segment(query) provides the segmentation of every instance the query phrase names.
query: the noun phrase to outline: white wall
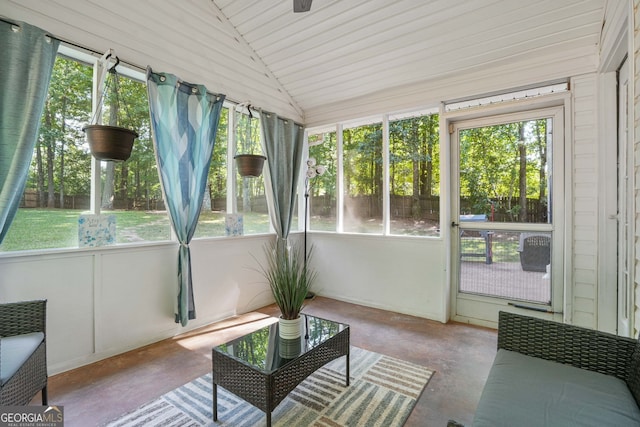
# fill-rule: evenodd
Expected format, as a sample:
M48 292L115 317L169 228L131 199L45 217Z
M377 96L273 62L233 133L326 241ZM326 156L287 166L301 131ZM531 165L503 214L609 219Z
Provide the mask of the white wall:
M599 202L597 189L599 181L598 172L598 132L597 99L597 75L593 73L571 78L572 98L571 114L573 125L573 140L571 144L571 159L573 170L565 176L571 182L572 202L568 208L572 223L571 241L566 245L569 249L569 265L572 269L570 289L566 303L570 309L571 316L564 316L573 324L592 328L596 328L598 260L598 234Z
M247 312L271 303L272 299L268 288L255 268L257 262L251 254L261 259L262 247L272 236L230 238L192 241L193 278L197 317L185 329L174 322L174 306L177 295L177 243L167 243L138 246L117 246L100 249L67 250L28 255L4 254L0 255L0 301L17 301L43 298L48 300L47 331L49 374L66 370L144 345L240 313Z
M169 242L139 246L132 245L23 254L0 254L0 301L17 301L44 298L48 300L47 324L49 373L53 374L136 348L238 314L249 312L273 302L269 289L257 268L263 257L263 246L273 239L273 235L194 240L191 245L197 317L184 328L174 322L174 304L177 293L177 244ZM445 248L441 239L310 233L308 241L316 247L312 265L319 273L316 288L318 295L446 322L443 284L447 273ZM300 239L300 234L296 233L291 240Z
M448 267L446 263L446 250L443 239L436 239L401 237L386 237L367 235L324 233L312 233L309 241L314 245L313 266L320 271L316 288L318 294L340 300L446 322L446 296L448 292L445 288Z
M633 13L632 22L633 33L632 46L629 58L633 58L630 72L633 78L634 119L631 131L632 133L631 137L634 142L634 180L635 222L635 232L633 236L633 240L635 249L635 262L633 267L635 291L634 294L635 300L634 327L635 325L634 335L637 336L640 329L640 215L638 214L640 201L640 90L640 67L637 66L640 60L640 0L633 0Z

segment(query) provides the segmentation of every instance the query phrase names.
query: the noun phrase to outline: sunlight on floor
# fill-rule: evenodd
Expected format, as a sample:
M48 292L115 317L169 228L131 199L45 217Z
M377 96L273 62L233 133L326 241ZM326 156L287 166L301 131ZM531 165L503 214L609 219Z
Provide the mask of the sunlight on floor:
M245 314L232 317L178 336L172 339L179 345L189 350L196 350L205 347L211 347L213 341L218 345L246 334L250 332L273 323L278 319L256 311Z

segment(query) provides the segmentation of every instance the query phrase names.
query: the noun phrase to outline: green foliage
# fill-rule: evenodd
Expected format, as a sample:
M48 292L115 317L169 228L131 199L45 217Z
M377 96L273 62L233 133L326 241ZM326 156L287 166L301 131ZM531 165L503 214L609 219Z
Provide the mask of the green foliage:
M227 151L228 129L228 122L229 108L223 108L221 112L211 163L208 178L209 180L210 194L212 198L221 198L226 196L227 166Z
M478 203L484 203L489 198L513 197L519 195L522 189L526 192L527 197L536 198L540 196L540 172L546 165L547 142L546 137L546 118L534 121L510 123L464 130L460 131L460 188L461 196L473 199ZM526 183L520 183L518 175L520 164L519 144L523 144L526 150Z
M313 178L313 184L310 189L310 193L311 197L321 195L326 195L331 196L331 200L335 200L336 193L337 165L337 144L335 131L328 133L316 134L308 136L309 148L309 157L316 158L316 164L325 166L326 170L324 174Z
M40 132L26 188L36 190L43 194L49 189L67 195L90 195L91 158L82 127L92 121L91 111L93 71L91 67L58 55L56 60L41 122ZM104 101L103 122L108 124L111 111L117 114L117 125L135 130L140 136L135 142L130 159L126 162L114 163L114 192L120 198L160 198L160 187L151 135L146 84L118 75L118 103L107 90ZM41 206L47 206L47 200L41 200Z
M400 196L430 196L439 194L440 170L439 121L439 115L433 114L392 121L389 122L390 159L390 194Z
M263 154L260 139L261 132L259 119L240 112L236 112L236 136L237 154Z
M307 294L316 278L317 274L314 270L308 268L304 261L304 252L296 244L287 252L277 251L275 245L265 245L264 251L267 261L265 265L260 264L260 271L268 282L276 303L280 309L282 318L290 320L297 318L304 305ZM307 253L307 263L312 257L313 247Z
M219 346L225 351L229 351L229 347L232 347L233 355L242 360L247 361L253 365L262 367L263 369L266 368L266 363L268 351L269 335L269 328L262 328L262 329L236 339L230 343L226 343Z
M343 130L344 163L345 193L351 197L363 195L381 196L382 187L382 123L377 123Z
M88 155L88 147L85 146L82 126L90 119L91 105L92 68L58 55L54 66L40 126L40 132L36 146L36 154L33 159L26 188L37 189L43 193L52 184L54 189L63 189L68 194L84 194L79 192L88 189L89 184L80 170L85 166L90 171L90 159ZM62 160L68 165L73 165L72 170L61 170Z

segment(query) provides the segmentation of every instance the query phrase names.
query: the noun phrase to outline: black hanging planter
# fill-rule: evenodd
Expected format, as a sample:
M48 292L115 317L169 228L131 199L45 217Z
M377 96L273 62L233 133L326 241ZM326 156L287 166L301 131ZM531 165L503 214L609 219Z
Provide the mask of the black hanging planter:
M248 177L253 178L258 177L261 175L264 163L266 157L262 155L246 154L239 154L234 156L239 174L243 177Z
M99 106L94 113L94 117L92 121L95 123L96 115L101 111L107 91L110 88L115 104L111 107L116 109L115 126L94 124L86 125L82 128L86 135L86 139L92 154L96 159L106 161L125 161L130 157L134 140L139 136L135 131L117 126L117 112L119 109L119 82L116 68L120 62L119 57L115 57L116 62L108 71L109 77L105 83L104 89L100 96L98 103ZM113 83L111 89L109 84L112 79Z
M91 152L94 157L99 160L110 161L125 161L130 157L133 145L134 139L138 137L137 133L129 129L114 126L100 125L85 125L82 130L86 133L87 140Z

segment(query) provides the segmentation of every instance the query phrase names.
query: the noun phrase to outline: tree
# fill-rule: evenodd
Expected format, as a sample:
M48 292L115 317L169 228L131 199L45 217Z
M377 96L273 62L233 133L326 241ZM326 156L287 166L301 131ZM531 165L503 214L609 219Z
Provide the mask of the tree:
M202 204L210 210L216 210L215 200L218 199L226 198L227 166L227 150L229 109L224 107L221 111L215 143L210 166L207 184L207 190L204 196L208 200L208 204Z
M528 199L536 198L542 203L546 196L546 152L547 148L546 127L547 119L531 120L469 129L460 130L460 186L461 202L465 202L462 208L474 213L487 213L491 204L497 205L501 211L509 216L509 221L528 222L530 214L527 210ZM540 216L536 216L536 221L544 220Z
M63 208L65 188L69 186L76 187L76 183L68 183L69 175L65 161L65 154L71 150L76 150L83 145L84 139L81 129L82 124L88 121L90 113L92 72L91 68L74 61L58 56L54 65L51 81L41 121L41 126L28 188L34 188L38 190L41 206L55 207L55 193L57 188L60 197L59 204ZM73 168L82 166L82 164L73 164Z
M390 121L389 125L390 131L390 192L392 196L411 196L411 214L416 219L422 218L423 212L422 199L431 197L436 189L436 185L439 181L438 145L439 139L438 114L413 117L400 120Z

